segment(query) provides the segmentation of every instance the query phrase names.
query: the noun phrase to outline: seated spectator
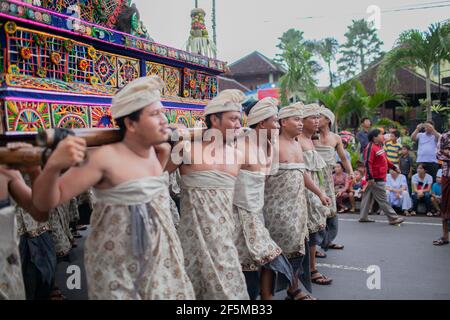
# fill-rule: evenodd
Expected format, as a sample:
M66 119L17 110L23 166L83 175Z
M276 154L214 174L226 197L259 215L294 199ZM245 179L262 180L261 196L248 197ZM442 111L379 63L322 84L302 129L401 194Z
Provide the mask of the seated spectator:
M410 215L416 215L417 209L419 202L424 202L426 206L427 216L432 216L431 209L432 211L431 196L431 189L433 182L432 177L428 174L426 172L425 168L423 164L419 164L417 167L417 173L411 178L412 192L413 210Z
M367 186L367 184L365 178L364 178L359 170L354 171L354 178L352 184L351 191L349 194L349 198L351 206L350 212L354 213L356 210L356 200L361 200L364 192Z
M442 176L442 169L439 169L436 176L436 182L433 184L431 192L431 200L436 212L435 215L438 216L440 215L440 210L442 198L441 180Z
M345 200L349 199L349 195L350 185L351 181L348 179L341 162L338 162L335 167L334 175L333 176L336 195L336 201L337 205L338 213L342 213L348 211L348 208L344 204Z
M410 210L412 205L410 196L408 190L407 180L405 176L391 169L390 173L387 177L386 188L389 204L395 209L400 208L406 216L410 216L409 210Z

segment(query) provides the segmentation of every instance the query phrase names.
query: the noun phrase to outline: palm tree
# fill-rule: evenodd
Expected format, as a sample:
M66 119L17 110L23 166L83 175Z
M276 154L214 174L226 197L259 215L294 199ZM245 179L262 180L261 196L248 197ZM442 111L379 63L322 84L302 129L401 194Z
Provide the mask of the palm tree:
M281 101L283 105L288 104L288 96L292 97L295 101L308 100L308 94L314 90L316 86L316 81L314 77L321 68L319 64L313 60L313 55L311 51L303 37L303 32L298 30L290 29L281 36L279 45L277 46L281 51L281 53L277 55L276 61L284 65L288 69L287 73L280 78L281 96Z
M360 81L356 80L350 80L326 92L315 91L314 98L318 100L335 114L337 123L344 117L348 115L356 115L358 119L367 116L372 116L380 105L389 101L396 101L402 105L405 105L405 101L401 95L391 93L387 91L378 91L372 95L368 95L367 91ZM336 132L339 126L335 126Z
M410 66L418 67L424 71L426 75L426 97L427 103L426 107L427 115L427 120L431 120L432 116L431 105L431 75L433 66L440 63L444 60L450 61L450 22L443 25L438 23L430 26L427 31L423 32L414 29L405 31L400 35L395 48L384 57L379 68L377 76L377 86L380 88L386 88L392 85L395 80L395 72L399 67Z
M330 88L333 87L335 75L332 71L331 66L332 61L334 61L339 48L338 41L334 38L327 37L318 41L312 41L308 43L312 50L318 54L322 59L326 63L329 75L330 83Z

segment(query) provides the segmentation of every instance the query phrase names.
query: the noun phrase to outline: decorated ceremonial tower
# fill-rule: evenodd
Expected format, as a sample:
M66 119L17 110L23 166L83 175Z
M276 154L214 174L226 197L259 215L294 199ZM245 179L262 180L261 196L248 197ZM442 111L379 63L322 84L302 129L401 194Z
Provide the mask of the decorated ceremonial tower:
M199 126L203 124L202 111L208 101L216 95L218 90L217 76L225 71L226 64L213 58L172 48L154 42L141 21L136 6L129 1L121 0L31 0L27 1L0 0L0 52L0 79L1 83L0 98L1 133L14 134L34 133L47 128L102 128L115 126L109 110L113 95L133 79L147 75L159 75L166 85L162 93L166 116L171 123L181 123L189 127Z

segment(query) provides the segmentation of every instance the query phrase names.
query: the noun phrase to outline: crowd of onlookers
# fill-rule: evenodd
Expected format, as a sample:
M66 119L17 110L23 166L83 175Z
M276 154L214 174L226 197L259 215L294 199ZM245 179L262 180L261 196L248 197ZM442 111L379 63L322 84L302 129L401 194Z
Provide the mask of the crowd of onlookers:
M417 144L417 152L413 152L409 145L401 143L401 135L399 129L391 128L384 134L384 129L379 128L382 134L380 136L387 158L395 167L391 168L387 174L385 187L389 204L398 212L408 216L415 215L419 212L431 216L439 216L442 192L441 187L441 181L442 171L439 167L439 163L436 156L437 145L440 135L435 129L432 120L418 125L415 131L411 134L411 139ZM371 119L364 118L361 123L361 130L355 135L360 147L360 158L357 164L354 176L350 178L345 172L342 163L338 162L335 168L334 179L338 212L356 212L358 203L364 195L367 187L367 164L364 158L364 154L369 143L368 135L371 128ZM350 158L348 151L346 156Z

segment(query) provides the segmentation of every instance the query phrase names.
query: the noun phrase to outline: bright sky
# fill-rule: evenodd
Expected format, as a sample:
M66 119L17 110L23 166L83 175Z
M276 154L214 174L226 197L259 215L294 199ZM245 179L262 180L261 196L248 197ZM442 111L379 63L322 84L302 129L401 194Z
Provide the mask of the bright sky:
M370 5L377 5L381 10L381 14L379 36L384 43L383 50L389 50L400 33L404 30L414 28L424 30L432 23L442 21L450 17L450 1L424 0L316 0L312 1L288 0L216 0L216 8L218 55L219 59L231 63L244 56L256 50L264 54L270 58L274 58L277 52L278 38L286 31L291 28L302 30L306 39L318 39L328 37L335 37L341 45L345 40L344 34L352 19L368 18L371 14L365 12ZM151 36L156 42L184 50L189 35L190 25L190 11L194 6L194 0L134 0L140 12L141 16ZM198 0L199 6L206 11L206 23L212 40L211 19L212 0ZM327 85L329 79L324 71L318 77L319 85ZM393 10L413 8L422 8L427 6L436 7L427 9L398 11Z

